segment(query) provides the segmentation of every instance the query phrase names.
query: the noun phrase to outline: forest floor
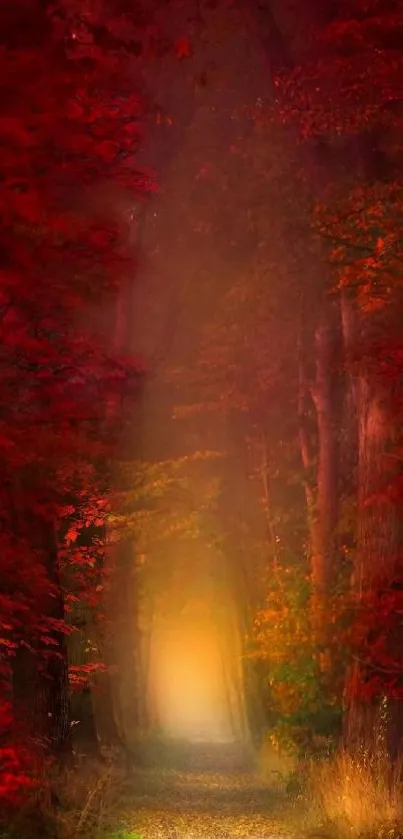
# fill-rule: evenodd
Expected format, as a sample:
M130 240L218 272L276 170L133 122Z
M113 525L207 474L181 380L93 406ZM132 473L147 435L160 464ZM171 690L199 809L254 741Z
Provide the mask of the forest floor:
M142 790L138 778L133 780L132 793L128 789L127 811L121 813L121 826L131 829L138 835L152 839L177 839L218 837L222 839L233 837L253 837L253 839L293 835L292 823L296 815L283 793L263 785L251 775L223 775L210 773L208 775L169 771L163 772L154 770L142 775L141 782L144 786Z
M214 754L198 751L196 761L189 760L185 769L151 767L132 770L121 785L114 801L114 815L108 807L108 826L103 834L109 838L130 839L136 837L147 839L208 839L213 836L222 839L260 839L294 836L299 838L302 834L300 823L300 805L288 796L283 788L270 786L267 780L262 780L249 766L244 768L230 755L226 766L224 761L216 762Z

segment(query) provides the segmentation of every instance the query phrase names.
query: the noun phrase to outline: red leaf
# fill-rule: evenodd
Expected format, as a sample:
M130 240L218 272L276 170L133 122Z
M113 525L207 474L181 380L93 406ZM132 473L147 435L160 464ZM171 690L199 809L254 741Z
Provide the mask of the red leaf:
M175 42L175 51L178 59L190 58L192 54L190 43L188 37L184 37L179 39Z

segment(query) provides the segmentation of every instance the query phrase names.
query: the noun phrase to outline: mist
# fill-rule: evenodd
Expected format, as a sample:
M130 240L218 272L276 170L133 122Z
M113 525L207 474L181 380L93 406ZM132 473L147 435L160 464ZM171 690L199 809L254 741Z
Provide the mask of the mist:
M5 264L3 283L3 466L0 611L0 758L0 834L4 802L5 836L91 837L302 836L326 823L339 839L398 835L403 819L401 802L402 686L401 624L402 604L401 520L402 404L401 163L401 4L336 3L224 0L80 2L59 0L54 5L17 1L15 10L4 10L4 74L14 87L4 122Z

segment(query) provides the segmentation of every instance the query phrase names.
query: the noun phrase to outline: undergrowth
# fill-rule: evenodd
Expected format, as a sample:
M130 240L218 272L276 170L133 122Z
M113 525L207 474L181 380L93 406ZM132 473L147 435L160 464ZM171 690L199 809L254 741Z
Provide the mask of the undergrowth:
M306 832L312 836L326 836L338 839L392 839L403 836L403 803L402 762L398 761L393 767L382 749L361 748L351 752L346 749L341 750L327 760L311 761L306 764L304 783L306 799L308 804Z
M59 768L52 773L47 786L38 791L35 798L27 799L19 809L10 813L6 819L0 823L0 839L141 839L136 833L117 830L126 775L126 770L117 765L107 765L95 759L86 759L71 767Z
M123 768L117 765L105 765L96 761L82 762L80 769L67 770L59 776L55 784L55 789L59 803L56 814L53 814L56 830L57 839L77 839L81 837L121 839L126 839L123 833L116 832L115 827L118 821L122 792L125 784L126 772Z

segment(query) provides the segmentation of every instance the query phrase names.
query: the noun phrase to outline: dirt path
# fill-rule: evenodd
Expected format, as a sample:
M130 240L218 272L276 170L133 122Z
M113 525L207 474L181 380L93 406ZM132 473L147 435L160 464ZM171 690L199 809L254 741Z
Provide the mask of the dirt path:
M231 771L230 761L224 771L222 765L219 772L214 772L209 756L204 755L204 766L190 766L185 770L151 768L134 771L126 786L121 815L121 825L128 837L133 834L149 839L207 839L210 837L249 839L272 839L282 836L297 836L298 814L294 805L281 790L270 788L251 771Z

